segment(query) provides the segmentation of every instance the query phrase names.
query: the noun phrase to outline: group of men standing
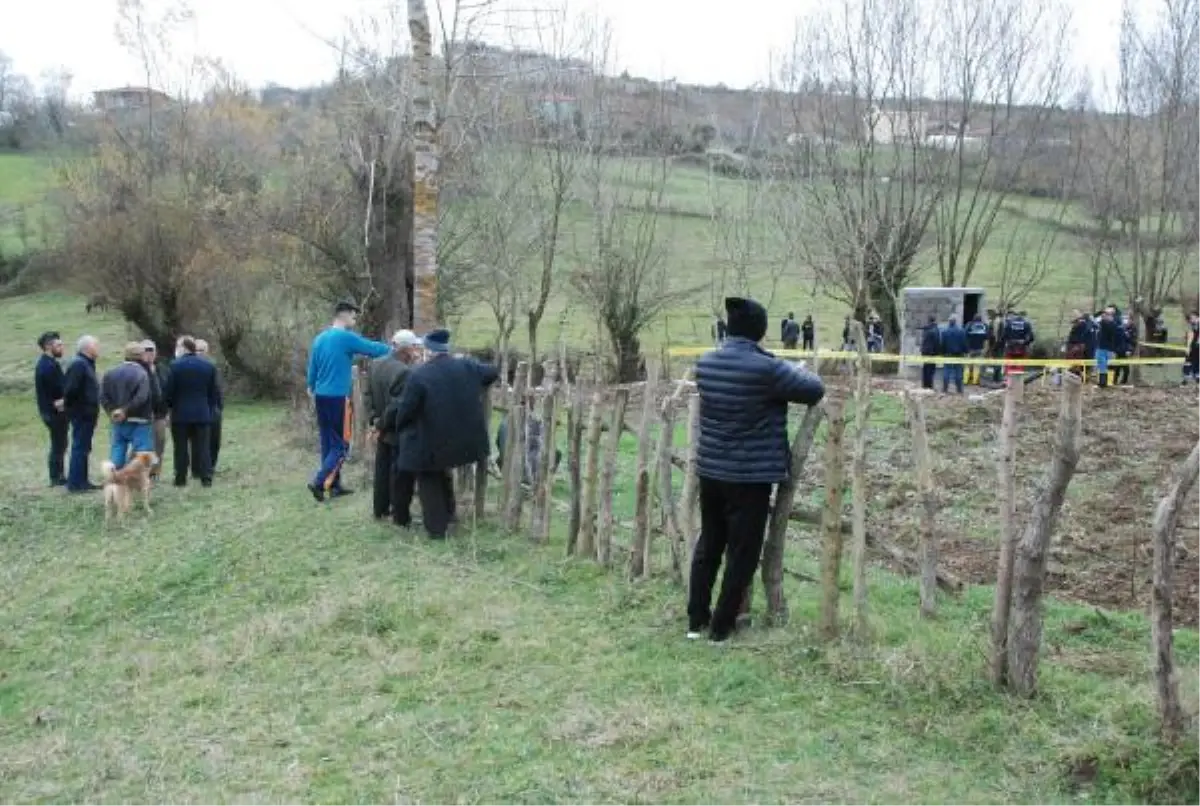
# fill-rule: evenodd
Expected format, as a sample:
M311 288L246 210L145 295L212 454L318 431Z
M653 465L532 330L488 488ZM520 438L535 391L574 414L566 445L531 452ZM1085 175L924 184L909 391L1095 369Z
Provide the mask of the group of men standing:
M985 321L982 314L976 314L965 327L959 324L957 315L951 315L943 328L932 315L921 331L920 353L923 357L959 359L969 358L980 359L985 357L1013 359L1027 358L1035 338L1033 326L1023 311L996 315L991 323ZM965 382L979 384L982 374L980 366L949 361L942 363L942 391L947 393L952 383L958 394L963 394ZM938 362L930 360L922 363L922 388L933 389ZM994 382L1000 382L1003 369L998 363L992 369Z
M95 336L82 335L76 344L76 354L64 370L61 361L65 349L59 332L47 331L37 341L41 354L35 368L35 392L38 412L49 433L48 474L51 486L64 486L68 492L79 493L100 489L89 479L89 460L95 432L102 410L110 421L110 459L118 469L134 458L150 466L152 478L160 474L169 426L174 448L175 485L186 485L189 472L205 486L211 485L213 470L220 447L223 398L218 371L209 358L206 341L184 336L176 342L175 359L167 368L157 361L157 348L153 340L126 343L121 363L100 377L95 369L101 346ZM70 462L65 461L69 442Z
M430 539L444 539L457 516L451 470L488 459L488 429L482 392L500 377L494 366L451 353L449 330L437 329L420 338L408 330L399 330L388 343L369 340L352 331L361 310L350 301L336 305L332 325L315 338L308 358L307 387L316 409L322 462L307 487L317 502L344 496L353 492L342 484L341 471L348 453L353 415L351 400L354 358L361 356L374 358L368 373L366 402L368 422L376 442L373 514L378 518L390 516L399 527L411 525L411 504L414 488L421 504L423 525Z

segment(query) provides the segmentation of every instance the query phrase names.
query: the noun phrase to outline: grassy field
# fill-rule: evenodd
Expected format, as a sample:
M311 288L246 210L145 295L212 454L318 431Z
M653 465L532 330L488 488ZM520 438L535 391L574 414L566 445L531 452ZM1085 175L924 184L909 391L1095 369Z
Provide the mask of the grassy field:
M737 273L730 262L749 260L745 278L751 292L769 305L774 320L789 312L814 315L822 344L840 341L844 305L815 292L813 272L796 258L783 258L766 204L750 183L711 175L701 168L678 164L668 177L657 234L673 289L693 289L691 296L672 306L644 335L645 346L708 344L713 312L726 292L738 289ZM24 211L29 242L37 244L54 238L44 213L46 196L55 184L51 158L0 154L0 249L9 254L24 248L16 223L17 210ZM1070 309L1090 304L1091 265L1086 246L1065 232L1056 237L1051 272L1025 304L1040 334L1065 336ZM601 338L593 316L571 291L566 278L573 267L586 264L591 215L579 203L568 206L560 253L563 276L557 281L542 323L540 337L543 346L559 339L561 321L566 321L566 340L574 346L591 347ZM983 287L991 301L998 298L1005 259L1030 260L1049 231L1046 225L1001 210L992 238L982 252L972 284ZM466 305L462 318L454 324L461 342L475 347L493 343L497 325L484 300ZM912 285L937 284L936 258L928 246L919 258L921 268ZM1055 215L1044 200L1013 196L1004 203L1045 218ZM629 192L645 184L644 171L624 170L615 163L608 167ZM735 224L713 225L714 209L726 210ZM524 347L527 341L523 325L513 335L515 347ZM1008 252L1013 242L1029 250L1023 258ZM1193 289L1200 280L1200 269L1182 285ZM1111 288L1114 296L1125 296L1114 277ZM752 207L757 211L748 219L738 212ZM1175 334L1182 330L1173 317L1169 324Z
M238 404L227 409L221 471L212 490L159 488L152 517L136 513L126 526L103 527L99 499L71 497L43 487L43 434L31 402L32 334L78 317L78 299L46 295L0 302L0 316L16 336L0 344L0 437L6 456L0 475L10 495L0 507L0 654L0 800L7 802L809 802L1196 802L1195 745L1167 753L1156 742L1144 617L1050 602L1041 696L1027 703L996 694L982 678L990 589L943 600L937 621L919 621L915 584L878 568L870 572L875 641L818 646L810 632L818 600L812 587L788 580L794 620L783 630L754 629L723 649L683 641L683 595L663 578L632 585L587 563L564 561L561 534L542 548L481 523L441 546L371 521L365 495L317 507L302 486L314 458L311 440L280 407ZM121 322L100 315L87 327L113 346L125 337ZM1194 665L1200 645L1193 630L1178 631L1180 661ZM803 569L815 561L798 544L788 562ZM92 464L108 446L101 432ZM1185 687L1193 705L1195 674Z

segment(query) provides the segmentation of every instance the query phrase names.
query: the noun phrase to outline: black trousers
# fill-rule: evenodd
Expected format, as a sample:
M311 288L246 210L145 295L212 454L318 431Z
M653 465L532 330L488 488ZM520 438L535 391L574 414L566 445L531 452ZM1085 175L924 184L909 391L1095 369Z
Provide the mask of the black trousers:
M392 511L393 474L395 456L395 447L381 439L376 442L373 481L373 513L375 518L383 518ZM409 495L411 500L411 489Z
M810 337L804 336L802 343L802 349L807 350L812 350L814 345L814 339Z
M934 385L934 381L937 367L936 362L929 361L922 364L922 388L932 389Z
M734 630L739 610L759 564L770 508L771 483L742 484L700 478L701 531L692 562L688 611L690 630L697 631L708 626L714 638L724 638ZM715 610L711 608L712 593L723 557L725 569Z
M56 485L65 483L64 462L68 445L69 429L69 421L66 415L61 413L57 413L47 416L43 416L43 421L49 431L50 439L48 458L48 472L50 485Z
M211 467L215 468L218 462L222 438L222 419L218 416L214 420L210 426L209 450Z
M211 483L212 477L212 467L210 453L210 424L179 424L172 422L171 427L174 461L175 483L181 485L187 482L189 466L193 477L206 484Z

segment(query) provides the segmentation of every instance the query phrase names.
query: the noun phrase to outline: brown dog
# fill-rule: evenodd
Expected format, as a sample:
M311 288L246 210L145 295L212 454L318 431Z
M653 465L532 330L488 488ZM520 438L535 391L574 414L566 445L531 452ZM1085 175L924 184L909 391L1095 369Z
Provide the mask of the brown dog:
M139 453L123 467L118 470L111 461L106 460L102 463L103 485L106 524L115 513L122 521L132 508L134 491L141 491L145 509L148 514L152 511L150 505L151 489L150 470L152 454Z

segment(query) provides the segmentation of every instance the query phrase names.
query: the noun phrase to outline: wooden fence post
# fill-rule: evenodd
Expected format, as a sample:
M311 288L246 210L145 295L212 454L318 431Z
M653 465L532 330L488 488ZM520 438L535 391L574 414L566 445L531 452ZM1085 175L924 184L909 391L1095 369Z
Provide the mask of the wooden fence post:
M1016 506L1015 461L1020 404L1023 396L1024 383L1007 385L997 448L997 466L999 485L1000 547L991 623L991 652L989 660L989 674L991 682L999 688L1007 684L1007 643L1012 596L1012 581L1016 541Z
M596 549L597 511L599 499L602 424L604 393L598 389L592 396L589 410L585 441L587 446L586 467L583 479L583 498L577 551L580 555L594 560L597 556Z
M699 418L700 406L698 393L689 394L687 411L685 475L680 497L682 512L682 528L686 545L684 574L690 585L690 571L698 534L698 496L699 484L697 472L697 455L699 436Z
M761 575L767 602L767 623L773 626L782 626L788 622L788 607L783 587L784 558L789 518L815 434L824 412L821 406L811 406L807 408L791 445L791 469L788 479L777 486L762 557Z
M567 420L567 460L569 487L569 511L566 542L568 555L575 554L581 529L582 505L582 451L584 427L582 397L577 388L568 391L569 401Z
M938 551L936 529L937 506L932 467L932 459L928 443L925 411L921 397L906 391L904 397L912 433L914 463L916 468L918 494L921 510L918 521L918 558L920 570L919 588L920 596L920 615L925 618L936 616L937 570Z
M602 463L599 493L599 503L600 511L598 529L597 553L600 563L607 567L610 563L614 520L613 505L615 477L619 456L619 446L624 428L624 420L629 400L629 388L617 388L615 395L615 401Z
M1008 643L1008 664L1009 686L1021 695L1031 696L1036 692L1038 659L1043 629L1043 595L1049 543L1069 485L1079 459L1078 438L1081 424L1082 384L1078 377L1066 372L1063 376L1062 395L1054 455L1049 469L1047 479L1035 504L1016 551L1013 580L1013 598Z
M856 429L852 452L851 470L852 494L852 564L854 619L854 630L862 638L869 634L866 570L867 534L866 523L866 501L867 497L866 466L868 423L872 406L871 393L871 361L862 324L854 319L851 323L858 354L854 393Z
M839 596L839 577L843 542L841 526L844 472L843 441L845 423L843 401L827 398L825 404L828 425L825 448L825 500L822 516L821 592L818 632L821 638L828 641L837 637L839 630L838 612Z
M474 497L474 511L476 521L483 519L486 514L486 506L489 458L488 456L475 464ZM487 387L482 392L482 401L484 417L484 421L487 425L490 441L491 437L492 401L492 387Z
M505 529L511 532L516 531L520 524L523 493L522 487L524 462L525 399L528 379L528 362L521 362L517 365L512 395L506 413L507 429L503 459L503 470L504 486L502 515Z
M552 490L554 479L554 460L556 448L557 390L557 362L547 361L544 366L543 380L544 392L541 415L542 423L540 452L537 456L537 472L533 481L534 485L530 538L536 542L548 542L553 501Z
M1173 655L1172 568L1174 557L1174 535L1180 509L1195 485L1200 474L1200 443L1198 443L1178 470L1171 486L1156 508L1153 526L1153 583L1151 605L1151 629L1154 673L1160 720L1161 735L1167 742L1175 742L1185 727L1186 717L1180 704L1178 685Z
M660 366L657 361L650 360L647 367L647 377L643 393L642 419L638 431L638 446L636 462L634 534L629 555L628 570L632 578L642 577L648 574L647 560L650 538L651 481L650 460L651 449L650 440L650 429L656 407Z

